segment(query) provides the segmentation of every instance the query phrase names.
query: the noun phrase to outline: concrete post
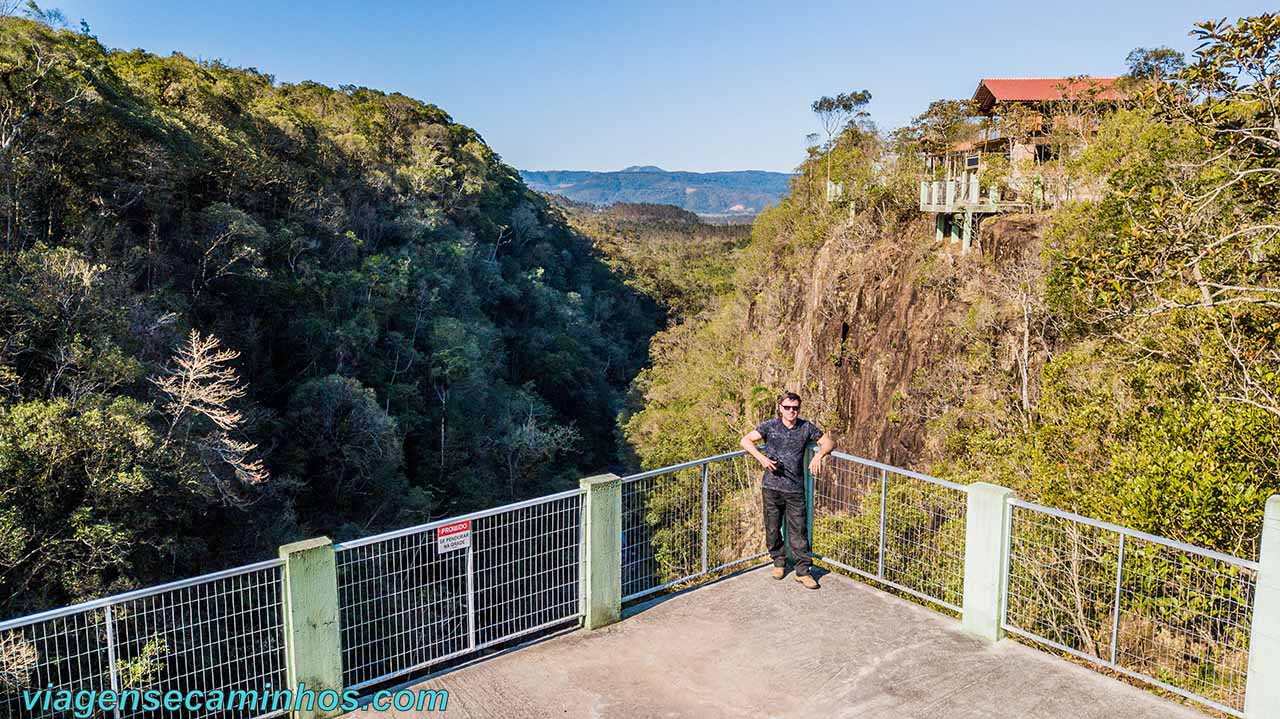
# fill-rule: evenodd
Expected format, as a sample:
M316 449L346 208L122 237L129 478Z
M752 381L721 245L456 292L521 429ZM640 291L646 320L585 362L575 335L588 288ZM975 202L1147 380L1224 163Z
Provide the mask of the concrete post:
M1012 490L987 483L968 484L962 628L967 632L992 642L1000 640L1005 635L1002 627L1005 611L1005 593L1011 528L1009 519L1008 502L1014 495Z
M1253 719L1280 717L1280 495L1272 495L1266 503L1259 558L1260 567L1257 579L1250 635L1248 668L1244 707L1246 717Z
M343 683L335 554L330 538L322 537L285 545L279 548L279 556L286 561L283 568L283 597L287 687L297 695L300 687L317 695L324 690L342 691ZM342 714L339 709L323 710L313 703L310 709L305 707L292 711L293 719L314 719Z
M943 215L940 213L935 215L935 238L937 243L941 244L945 241L944 222Z
M622 532L621 479L615 474L605 474L582 479L579 484L586 492L584 501L580 576L585 629L596 629L616 622L620 619L622 590L621 571L621 536Z
M963 217L962 234L962 255L967 255L970 249L972 240L973 220L971 210L966 210Z

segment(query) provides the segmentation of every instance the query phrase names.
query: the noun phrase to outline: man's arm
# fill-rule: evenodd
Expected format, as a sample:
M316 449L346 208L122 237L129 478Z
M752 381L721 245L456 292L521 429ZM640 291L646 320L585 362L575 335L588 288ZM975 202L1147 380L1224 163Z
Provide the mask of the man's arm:
M758 430L754 429L742 437L740 443L743 449L755 458L766 470L773 471L776 469L776 464L762 453L756 446L758 442L763 441L763 436Z
M811 461L809 467L810 473L816 476L820 473L823 458L835 449L835 445L834 441L829 434L823 434L818 440L818 449Z

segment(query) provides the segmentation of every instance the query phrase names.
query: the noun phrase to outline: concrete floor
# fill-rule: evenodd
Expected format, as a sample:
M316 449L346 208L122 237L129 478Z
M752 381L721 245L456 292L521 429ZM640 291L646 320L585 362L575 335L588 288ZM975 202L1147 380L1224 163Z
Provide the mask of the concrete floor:
M575 631L449 672L415 687L448 690L447 715L455 717L827 717L951 719L1203 719L1204 715L1038 650L1006 641L992 647L961 633L957 621L837 574L824 575L820 591L805 590L790 577L775 582L763 567L653 603L613 626L593 632ZM408 717L413 712L369 712L352 716Z

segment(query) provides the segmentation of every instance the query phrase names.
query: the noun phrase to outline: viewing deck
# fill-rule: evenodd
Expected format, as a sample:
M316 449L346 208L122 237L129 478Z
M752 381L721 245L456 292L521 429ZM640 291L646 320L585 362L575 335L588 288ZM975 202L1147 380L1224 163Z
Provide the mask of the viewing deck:
M31 691L77 692L107 700L95 717L145 719L150 709L115 705L113 692L128 688L166 696L238 696L234 705L200 704L165 713L175 719L272 719L289 714L287 694L306 688L337 701L340 688L372 701L397 682L448 692L446 710L463 717L795 717L808 716L1053 719L1196 717L1201 709L1243 719L1280 718L1280 494L1268 498L1258 559L1237 557L1017 498L1013 490L986 483L961 484L837 451L828 457L822 473L805 475L811 545L830 573L816 593L757 569L765 558L759 463L740 450L626 476L583 477L578 488L335 544L323 536L283 546L273 559L0 622L0 719L65 719L61 706L28 702ZM322 714L304 706L292 712L293 719L318 719ZM1035 647L1000 639L1003 633L1036 642ZM1196 707L1165 701L1176 694ZM1121 674L1147 690L1111 678Z
M994 188L981 188L975 177L970 180L951 180L921 181L919 208L921 212L952 214L965 212L991 214L998 213L1028 211L1032 206L1027 202L1002 198Z
M827 717L953 719L1113 719L1191 719L1205 715L1060 658L1008 640L992 645L963 633L958 621L836 573L824 575L820 591L806 590L788 577L774 582L763 567L632 608L619 623L594 631L576 630L476 662L417 684L416 688L448 690L447 715L458 717ZM411 712L360 712L351 717L418 716Z

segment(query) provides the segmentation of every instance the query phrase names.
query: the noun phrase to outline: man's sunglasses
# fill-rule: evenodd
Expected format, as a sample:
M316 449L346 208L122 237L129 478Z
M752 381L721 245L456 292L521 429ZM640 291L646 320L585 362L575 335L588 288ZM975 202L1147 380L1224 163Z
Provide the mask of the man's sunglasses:
M796 405L780 405L780 409L787 411L799 411L800 405Z

